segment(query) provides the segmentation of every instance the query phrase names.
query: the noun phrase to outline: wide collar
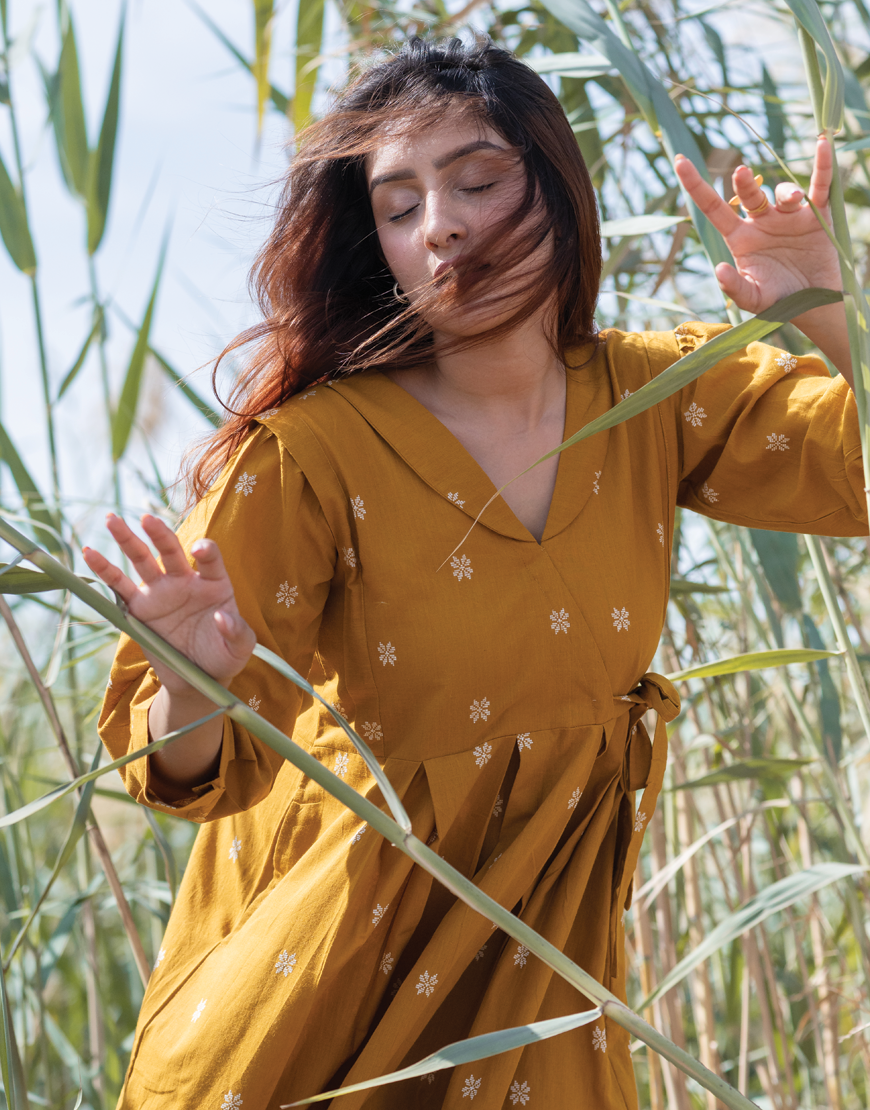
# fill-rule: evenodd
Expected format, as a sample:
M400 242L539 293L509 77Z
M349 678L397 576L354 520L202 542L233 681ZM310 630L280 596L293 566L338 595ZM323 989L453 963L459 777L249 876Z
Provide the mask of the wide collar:
M497 491L489 477L448 428L411 395L380 372L372 372L330 383L333 392L345 399L390 446L435 491L473 522ZM545 544L571 524L596 490L609 445L609 431L604 431L561 452L556 484L541 544ZM614 399L602 347L594 351L590 345L575 353L567 368L566 414L564 440L611 407ZM500 496L483 511L479 524L489 530L522 542L537 542Z

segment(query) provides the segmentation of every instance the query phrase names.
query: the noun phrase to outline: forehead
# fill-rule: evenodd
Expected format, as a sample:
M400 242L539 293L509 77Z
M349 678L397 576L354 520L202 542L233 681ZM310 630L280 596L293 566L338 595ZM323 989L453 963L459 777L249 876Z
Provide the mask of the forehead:
M426 120L423 127L420 121L410 120L394 123L376 138L374 148L365 159L366 180L369 184L374 177L401 169L420 170L438 163L456 151L483 140L507 151L511 146L498 131L475 114L456 106L448 109L439 118Z

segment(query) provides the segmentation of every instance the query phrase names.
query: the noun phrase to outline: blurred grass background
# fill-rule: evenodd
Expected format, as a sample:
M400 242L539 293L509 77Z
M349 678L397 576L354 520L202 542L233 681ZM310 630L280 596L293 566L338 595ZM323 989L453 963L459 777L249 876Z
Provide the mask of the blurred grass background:
M99 523L106 508L158 511L175 524L181 502L172 485L181 449L219 417L204 365L252 316L244 288L245 269L265 230L272 190L297 131L356 60L414 34L488 34L535 64L561 97L597 186L607 238L600 326L671 329L684 319L728 319L658 135L639 105L633 73L552 14L597 12L623 45L662 82L720 190L740 160L778 181L772 150L805 182L816 131L791 10L776 3L652 0L509 3L273 3L53 4L0 0L0 459L0 509L71 566L82 569L78 548L84 540L106 546ZM665 980L674 984L645 1008L645 1017L764 1107L865 1107L870 1096L870 942L865 875L843 877L843 866L870 864L869 739L840 657L819 663L687 680L683 714L672 730L668 787L648 831L629 915L630 1003L639 1007ZM122 1082L147 967L152 964L196 828L135 807L110 775L92 793L0 830L0 950L29 1101L35 1105L111 1107ZM9 813L92 763L98 751L95 727L115 632L60 592L15 594L14 572L0 578L0 804ZM739 653L783 647L836 650L838 638L804 539L711 523L686 512L677 519L668 620L655 666L665 674ZM870 13L861 0L820 5L845 74L845 124L838 145L859 280L868 285ZM829 540L820 547L860 667L870 664L866 541ZM634 1055L642 1107L715 1110L711 1097L639 1045ZM808 349L800 333L786 325L771 340L798 354ZM827 884L808 896L808 869Z

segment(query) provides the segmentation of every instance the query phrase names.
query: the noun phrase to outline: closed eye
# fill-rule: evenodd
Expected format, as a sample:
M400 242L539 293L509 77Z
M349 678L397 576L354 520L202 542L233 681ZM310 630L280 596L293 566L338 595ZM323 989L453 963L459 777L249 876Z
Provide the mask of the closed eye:
M463 191L471 193L481 193L486 190L492 187L496 182L492 182L490 183L472 187L465 187Z
M389 218L389 222L395 222L399 221L403 219L412 213L419 205L415 204L405 211L397 215L391 216Z

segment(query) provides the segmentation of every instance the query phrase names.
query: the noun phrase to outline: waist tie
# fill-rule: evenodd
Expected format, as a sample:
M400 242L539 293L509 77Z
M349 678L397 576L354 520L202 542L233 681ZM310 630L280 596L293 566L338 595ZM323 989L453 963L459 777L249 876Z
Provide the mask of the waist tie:
M621 879L618 883L616 905L629 909L631 902L631 886L646 827L653 814L662 785L667 762L668 741L666 723L675 719L681 709L680 697L672 683L660 674L647 672L630 694L614 699L614 704L629 714L627 749L624 770L624 786L627 794L643 787L643 793L636 807L624 858ZM642 719L643 715L650 710L657 714L652 745Z

